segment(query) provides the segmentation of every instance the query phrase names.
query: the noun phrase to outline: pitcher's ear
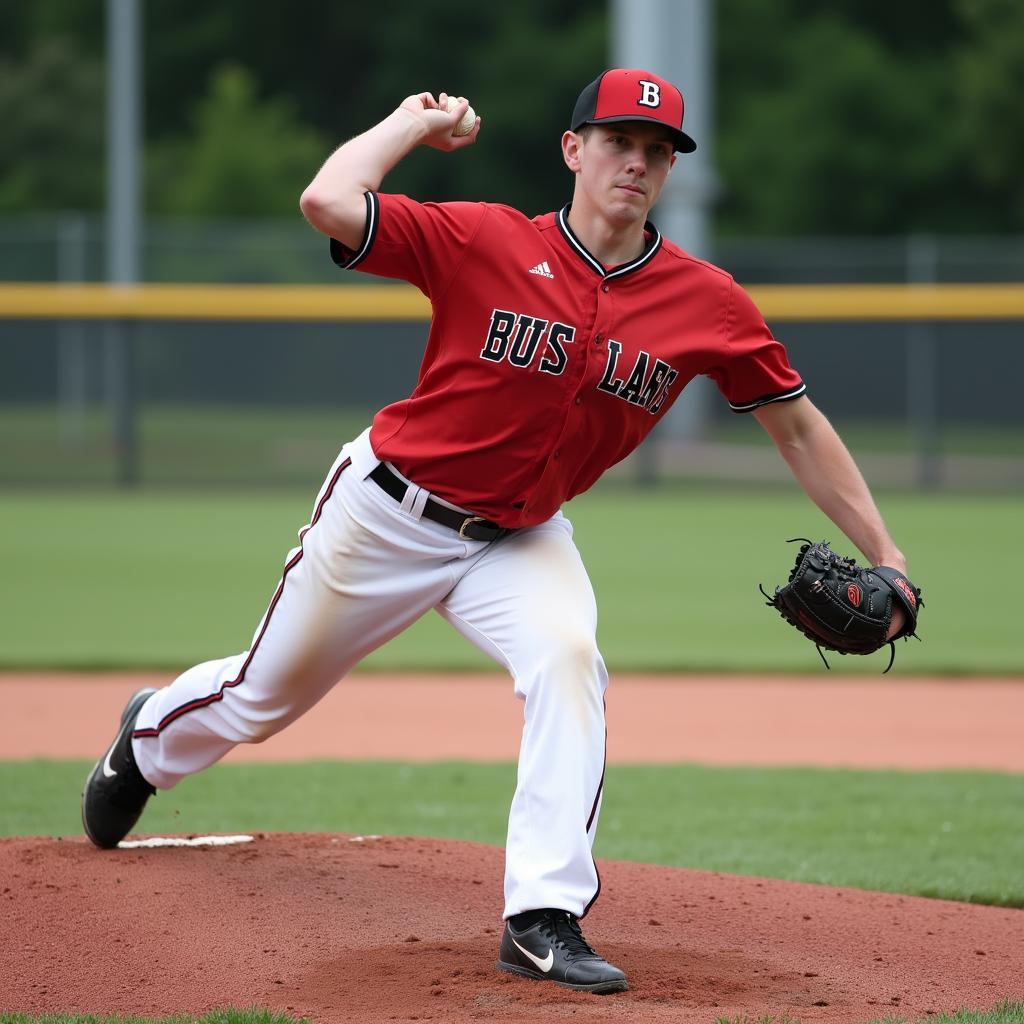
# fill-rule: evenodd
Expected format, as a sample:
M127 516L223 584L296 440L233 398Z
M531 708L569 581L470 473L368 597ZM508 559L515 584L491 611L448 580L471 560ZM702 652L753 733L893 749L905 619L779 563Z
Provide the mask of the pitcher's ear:
M575 173L580 170L580 153L585 141L583 136L571 131L567 131L562 135L561 144L563 157L567 167Z

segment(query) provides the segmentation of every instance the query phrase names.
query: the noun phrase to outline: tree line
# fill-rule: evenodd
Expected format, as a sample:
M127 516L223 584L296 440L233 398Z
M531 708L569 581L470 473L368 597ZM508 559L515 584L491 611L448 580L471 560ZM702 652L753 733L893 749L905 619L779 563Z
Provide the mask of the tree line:
M537 213L561 204L571 189L557 146L579 88L610 63L607 10L592 0L519 0L514 4L415 8L397 0L293 0L285 5L245 0L144 2L145 205L149 213L186 216L297 216L297 196L329 151L384 116L406 95L424 89L467 94L484 120L484 133L477 149L450 156L424 150L395 169L386 187L426 199L489 199ZM863 235L913 232L1008 233L1024 231L1024 10L1019 0L775 0L715 0L715 231L721 235ZM104 195L104 11L103 0L51 0L0 5L0 211L100 210Z

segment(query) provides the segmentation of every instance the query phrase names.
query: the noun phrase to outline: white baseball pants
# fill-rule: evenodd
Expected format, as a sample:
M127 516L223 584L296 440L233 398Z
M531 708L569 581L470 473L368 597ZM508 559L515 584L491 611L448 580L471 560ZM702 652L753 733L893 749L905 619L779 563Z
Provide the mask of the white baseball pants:
M154 787L165 789L216 762L238 743L264 741L306 712L364 657L434 608L464 636L511 673L516 696L526 701L517 786L511 806L506 850L505 916L548 906L583 915L599 893L599 880L591 852L600 810L604 770L606 669L595 642L596 606L591 585L573 540L571 523L560 513L544 523L491 543L461 539L455 531L420 516L428 494L413 485L401 505L366 477L378 464L365 433L343 449L318 495L311 521L300 533L300 546L289 553L282 579L246 653L192 667L146 702L137 720L132 746L141 772Z

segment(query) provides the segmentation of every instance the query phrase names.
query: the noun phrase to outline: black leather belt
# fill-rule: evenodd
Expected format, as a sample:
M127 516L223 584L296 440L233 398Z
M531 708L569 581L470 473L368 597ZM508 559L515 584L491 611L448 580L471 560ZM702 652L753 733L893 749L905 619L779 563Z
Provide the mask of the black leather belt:
M422 516L456 531L461 538L484 541L494 541L514 532L482 517L463 514L428 497L422 512ZM368 475L379 487L398 502L402 502L408 490L408 485L391 470L383 461Z

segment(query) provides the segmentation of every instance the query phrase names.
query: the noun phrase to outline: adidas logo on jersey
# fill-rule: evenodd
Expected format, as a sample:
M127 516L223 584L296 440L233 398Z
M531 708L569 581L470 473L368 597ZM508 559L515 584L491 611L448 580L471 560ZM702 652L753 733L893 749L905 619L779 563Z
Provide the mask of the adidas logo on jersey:
M550 279L554 279L554 276L550 269L549 265L547 261L542 261L542 262L533 267L528 272L532 274L545 277Z

